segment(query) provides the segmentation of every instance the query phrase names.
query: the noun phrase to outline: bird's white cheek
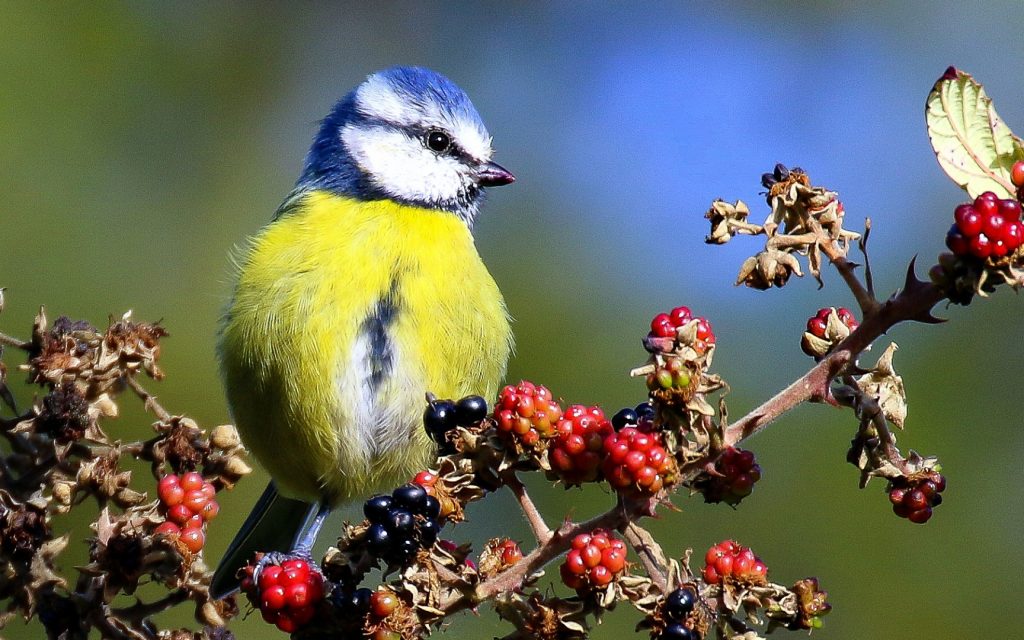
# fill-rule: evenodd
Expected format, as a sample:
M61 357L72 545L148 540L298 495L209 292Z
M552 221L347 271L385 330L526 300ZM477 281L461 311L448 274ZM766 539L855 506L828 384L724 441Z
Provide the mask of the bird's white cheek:
M359 167L370 179L376 187L397 198L415 201L446 201L455 198L462 186L463 180L456 162L452 159L439 157L425 148L417 141L400 132L382 128L362 129L347 126L342 132L343 141Z

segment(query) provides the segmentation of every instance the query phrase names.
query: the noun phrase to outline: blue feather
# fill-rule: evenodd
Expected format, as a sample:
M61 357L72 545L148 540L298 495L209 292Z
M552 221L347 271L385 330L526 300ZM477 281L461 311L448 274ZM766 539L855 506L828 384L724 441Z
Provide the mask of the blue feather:
M378 126L405 129L402 125L388 121L372 113L360 110L356 103L358 87L336 103L329 114L323 119L306 158L304 169L297 182L291 198L300 193L313 189L322 189L364 200L382 199L390 196L372 184L359 168L343 145L340 132L348 124L369 127ZM383 80L404 103L423 113L431 107L437 109L446 120L470 122L478 128L482 136L487 137L486 129L478 113L466 93L445 76L426 68L398 66L372 74L369 79Z

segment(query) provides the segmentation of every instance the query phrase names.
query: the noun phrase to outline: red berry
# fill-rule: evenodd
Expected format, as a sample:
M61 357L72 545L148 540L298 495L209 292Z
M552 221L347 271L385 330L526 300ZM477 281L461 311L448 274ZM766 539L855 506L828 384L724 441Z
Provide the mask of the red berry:
M679 327L683 326L692 320L692 312L687 306L679 306L672 310L669 315L674 326Z
M154 529L154 533L170 536L174 535L175 536L179 534L180 530L179 526L172 522L165 521Z
M704 567L702 571L702 575L706 583L711 584L718 584L720 581L720 577L714 567L709 565Z
M378 590L370 597L370 612L377 618L381 619L385 618L395 611L399 605L399 601L396 595L389 590Z
M989 191L978 196L974 202L974 208L984 220L998 212L999 204L999 198L993 192Z
M507 540L502 547L501 554L502 563L505 565L511 565L516 563L523 558L523 554L518 544L511 540Z
M1004 231L1004 239L1010 251L1016 250L1024 241L1024 223L1018 220L1015 220L1008 223Z
M203 487L204 481L201 474L197 472L189 472L182 475L180 479L180 486L187 492L201 489Z
M412 482L423 487L431 487L437 482L437 476L433 473L427 470L425 470L418 473L414 478Z
M219 504L215 501L208 501L202 508L199 513L204 521L209 521L215 518L219 513Z
M179 479L176 475L171 474L161 478L158 484L158 496L165 507L170 507L181 503L185 495L185 490L180 486Z
M961 204L955 209L954 216L956 226L963 235L968 236L974 236L981 232L983 222L983 218L971 204Z
M912 523L922 524L926 523L932 516L932 511L931 507L924 507L924 508L911 512L907 517Z
M183 504L179 504L172 507L167 510L167 519L180 525L185 525L193 515L192 511Z
M585 546L579 553L585 566L588 568L592 568L601 563L602 551L597 545L592 544Z
M202 550L205 543L205 534L201 528L188 528L183 530L179 535L179 539L191 552L196 553Z
M564 565L570 573L577 575L581 575L585 573L588 567L585 563L579 550L572 550L567 555Z
M1024 162L1019 161L1014 163L1011 169L1011 182L1019 188L1024 186Z
M309 591L309 587L307 583L303 582L288 585L285 589L285 596L288 608L297 609L302 608L310 604Z
M997 212L990 215L983 220L982 232L991 239L998 239L1002 237L1003 231L1006 221L1003 215Z
M277 614L274 624L282 631L286 633L292 633L297 630L298 626L295 620L285 611L279 611Z
M306 606L297 609L293 609L289 612L296 625L302 626L308 623L315 615L316 611L314 606Z
M278 584L278 579L283 569L278 565L269 565L264 567L260 573L258 585L262 591Z
M980 259L986 259L991 255L992 249L992 243L984 233L982 233L969 239L969 249L971 254Z
M625 568L626 560L626 554L624 550L611 547L602 550L601 564L609 569L613 573L619 573Z
M807 321L807 331L816 337L824 339L827 326L827 320L816 317L813 317Z
M186 493L182 503L186 507L193 513L199 513L208 502L207 496L200 490L191 490Z
M1005 219L1008 222L1020 220L1021 216L1021 205L1016 199L1004 199L999 201L999 212Z
M603 565L597 565L591 569L588 575L591 583L597 586L603 586L611 582L614 576L610 569Z
M651 332L656 336L666 338L676 336L676 329L670 316L664 313L660 313L651 320Z

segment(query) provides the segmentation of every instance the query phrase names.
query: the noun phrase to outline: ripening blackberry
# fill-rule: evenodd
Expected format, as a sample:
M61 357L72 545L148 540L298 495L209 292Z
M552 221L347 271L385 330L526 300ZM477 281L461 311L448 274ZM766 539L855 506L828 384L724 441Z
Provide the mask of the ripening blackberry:
M241 585L242 590L259 610L265 621L288 633L293 633L307 624L315 617L317 608L324 598L324 578L317 569L301 558L287 558L278 563L267 564L258 569L253 563L245 567Z
M755 483L760 480L762 472L753 452L729 446L714 464L715 474L704 473L694 483L694 487L702 493L706 503L717 503L724 502L730 505L736 505L752 492Z
M370 553L390 564L403 565L412 560L420 549L432 546L436 540L440 527L438 520L441 504L421 486L411 482L396 489L389 495L377 495L365 501L363 511L369 522L369 527L366 533L366 541Z
M959 205L954 212L954 223L947 234L946 245L956 256L973 258L979 260L998 259L1017 250L1024 241L1024 225L1021 221L1021 204L1015 199L1000 199L995 193L988 191L980 195L972 202Z
M895 514L901 518L905 518L916 524L923 524L930 519L934 508L942 503L942 493L946 486L946 479L941 473L932 472L926 476L913 480L905 478L895 478L888 487L888 495Z

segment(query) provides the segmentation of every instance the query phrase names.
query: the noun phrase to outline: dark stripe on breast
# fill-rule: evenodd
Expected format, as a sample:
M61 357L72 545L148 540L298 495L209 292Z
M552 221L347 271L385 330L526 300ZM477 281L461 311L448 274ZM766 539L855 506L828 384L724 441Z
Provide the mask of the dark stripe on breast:
M369 346L368 358L370 387L372 392L376 393L386 378L392 373L394 366L394 356L393 343L389 334L400 310L397 294L398 284L397 279L393 279L387 293L375 303L366 319L364 320L362 329L368 340Z

